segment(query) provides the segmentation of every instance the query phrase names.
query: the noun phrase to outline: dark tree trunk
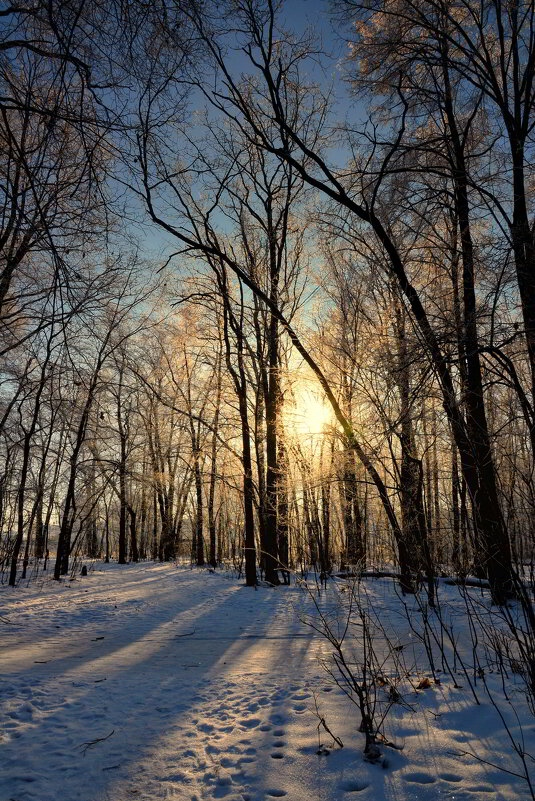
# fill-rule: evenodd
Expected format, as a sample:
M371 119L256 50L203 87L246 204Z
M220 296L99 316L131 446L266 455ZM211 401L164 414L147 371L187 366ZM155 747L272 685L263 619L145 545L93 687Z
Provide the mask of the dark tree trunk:
M365 555L363 546L362 525L362 517L359 503L355 463L353 450L347 450L344 454L344 469L342 479L343 517L346 542L346 560L349 565L358 565L360 570L365 567Z
M244 510L244 525L245 578L247 586L257 586L256 563L256 549L254 529L254 491L251 446L251 436L248 416L247 397L247 388L248 384L244 364L243 301L241 297L240 318L236 318L231 308L228 290L226 272L217 276L223 300L223 330L225 349L225 357L227 368L233 380L236 395L238 400L242 437L243 494ZM232 360L232 351L229 334L229 325L232 330L236 339L237 363L237 370Z
M119 523L118 564L125 564L127 560L127 501L126 482L127 460L127 427L128 421L123 418L123 395L124 357L119 366L119 377L116 401L117 425L118 429L120 450L119 457Z
M265 474L264 437L263 425L264 421L264 394L262 390L258 390L256 398L255 411L255 449L257 466L258 484L258 523L260 547L259 561L262 572L265 574L266 533L266 497Z
M136 520L137 514L133 507L130 505L127 506L130 518L130 545L131 561L137 563L139 560L139 554L137 540Z
M330 471L332 468L332 462L334 450L334 439L331 448L331 463L328 480L323 480L321 487L322 526L322 538L321 569L324 574L329 574L332 568L331 561L331 542L330 519L330 500L331 490Z
M403 535L410 561L408 568L416 578L424 571L429 562L428 523L425 516L423 500L421 465L415 454L413 415L411 403L411 366L412 360L407 346L405 312L394 287L395 324L397 344L397 363L395 373L395 379L399 390L401 429L400 437L401 455L400 478L400 503ZM423 419L425 437L425 409Z
M26 501L26 486L29 470L32 441L38 422L41 404L41 398L46 382L46 374L50 360L54 332L52 328L47 344L45 357L41 366L39 381L36 392L32 414L29 427L25 432L23 440L23 456L19 479L17 502L17 532L12 552L9 581L9 586L15 586L17 567L17 562L22 544L24 533L24 513ZM29 555L29 546L30 530L27 530L27 537L25 557L24 576L26 573L26 567Z
M287 460L285 448L281 439L279 439L278 447L279 449L278 459L279 469L279 480L277 490L277 509L278 531L278 554L279 564L284 572L285 581L288 581L289 553L289 527L288 515L289 511L287 477Z
M511 117L509 117L508 131L512 158L513 174L513 214L511 228L511 234L518 286L520 294L526 341L530 365L532 397L535 398L535 241L534 231L529 219L526 198L525 175L525 137L517 131L521 119L515 120L516 125L513 126ZM532 425L531 437L533 442L535 438ZM518 9L513 9L512 14L518 14Z
M77 430L75 443L70 459L69 477L58 539L56 559L54 570L54 580L60 580L61 575L65 575L68 571L71 538L74 521L74 512L76 507L75 498L75 489L79 455L85 440L90 413L94 400L101 369L104 363L106 350L111 333L110 329L103 342L99 352L97 361L89 385L86 398Z
M42 559L44 555L45 545L45 531L43 517L43 496L41 491L37 502L36 519L35 553L36 559Z
M218 354L216 372L216 396L214 417L212 425L212 442L210 468L210 483L208 503L209 546L209 562L212 567L216 567L217 561L216 538L216 520L214 508L215 502L215 495L217 472L217 439L219 427L220 404L221 400L222 372L221 349Z
M194 455L194 469L196 493L195 537L196 547L196 562L197 566L204 566L205 562L204 547L203 524L203 507L202 476L200 462L200 454L198 450L198 444L196 443L197 450Z
M153 491L152 516L152 526L151 549L151 557L153 561L157 561L159 552L158 533L158 500L156 487Z
M121 460L119 470L119 538L118 546L119 548L118 559L118 564L126 564L126 518L127 514L126 495L126 484L125 467L123 461L123 454L122 452L123 444L121 441Z
M464 454L466 460L473 459L475 471L474 479L475 487L470 487L476 529L481 533L484 567L491 586L494 600L503 604L514 586L510 545L502 514L498 493L494 463L483 397L483 388L479 349L474 272L474 251L471 232L468 193L468 178L463 146L455 117L447 63L447 50L444 46L443 61L443 73L445 85L444 102L451 142L455 204L459 227L463 270L464 342L467 369L465 402L468 432L471 444L471 452Z
M451 486L452 508L452 552L451 556L453 569L456 575L460 575L463 563L461 555L461 540L460 517L459 492L459 475L457 453L455 444L452 437L451 446L452 453L451 470Z

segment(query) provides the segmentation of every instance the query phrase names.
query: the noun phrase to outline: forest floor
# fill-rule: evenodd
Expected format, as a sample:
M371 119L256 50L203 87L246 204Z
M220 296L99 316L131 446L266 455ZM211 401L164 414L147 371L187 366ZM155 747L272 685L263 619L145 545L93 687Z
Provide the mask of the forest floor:
M520 677L510 672L505 678L492 672L490 651L484 680L463 673L451 647L449 652L450 675L437 653L434 677L415 623L411 629L405 609L417 619L416 600L400 599L391 579L367 580L364 591L368 610L390 639L383 666L388 683L377 687L377 712L388 710L387 694L394 683L400 696L387 713L383 727L385 737L398 747L383 746L383 757L375 764L363 760L364 735L359 732L359 712L324 669L333 667L331 647L323 635L301 621L305 618L322 629L318 610L332 629L346 624L341 582L333 582L320 596L296 586L247 588L230 575L153 563L121 566L96 563L87 576L58 584L45 579L15 588L0 587L1 682L0 687L0 801L111 801L167 799L190 801L265 801L284 797L291 801L442 801L482 801L532 798L526 781L507 772L522 773L523 767L504 726L505 719L514 741L521 743L528 769L535 775L535 719L529 713ZM472 650L459 592L452 586L439 591L460 655ZM356 665L362 657L358 615L352 622L344 643ZM344 746L340 748L321 725L319 715Z

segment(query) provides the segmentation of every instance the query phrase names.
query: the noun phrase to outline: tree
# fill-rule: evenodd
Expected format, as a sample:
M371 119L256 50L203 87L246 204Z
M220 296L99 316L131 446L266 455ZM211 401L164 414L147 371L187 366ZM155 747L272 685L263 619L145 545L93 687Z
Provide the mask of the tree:
M504 225L509 233L508 244L513 253L531 375L531 391L535 395L534 327L535 313L533 263L535 253L532 226L533 203L527 179L532 148L533 113L535 102L535 44L532 34L533 5L524 1L510 8L495 0L477 4L466 0L454 8L434 1L362 4L353 0L341 0L336 5L346 11L355 27L354 54L361 62L362 87L372 88L379 81L383 92L404 100L414 113L423 108L442 115L448 126L456 173L456 202L458 206L460 230L464 250L470 247L468 240L466 193L468 189L478 194L499 225ZM462 150L467 141L465 126L477 121L485 133L488 148L486 176L472 174L467 170Z
M90 336L92 341L86 370L81 369L80 364L74 364L75 384L78 388L76 400L73 410L73 434L65 496L62 506L61 521L57 547L54 577L57 580L68 571L72 535L76 514L76 485L79 472L79 462L88 433L92 411L96 404L103 380L102 375L105 365L128 338L146 325L146 319L137 319L132 310L146 302L152 291L152 287L137 292L133 281L134 273L133 268L114 288L115 292L108 298L101 311L100 326L97 328L95 319L91 320L91 328L83 333L86 337Z

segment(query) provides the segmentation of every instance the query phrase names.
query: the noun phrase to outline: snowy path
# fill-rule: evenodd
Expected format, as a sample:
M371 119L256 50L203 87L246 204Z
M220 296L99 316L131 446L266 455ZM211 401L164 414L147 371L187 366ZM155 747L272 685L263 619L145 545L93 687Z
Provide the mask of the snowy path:
M363 763L357 716L338 689L331 685L316 659L326 642L299 621L302 614L310 610L306 595L295 588L251 590L219 575L178 570L170 565L98 566L88 577L69 584L0 590L0 615L10 623L1 623L1 658L0 801L107 801L173 799L188 801L265 801L286 796L291 801L352 801L463 799L469 800L529 798L524 785L502 772L473 762L469 767L447 753L462 744L482 747L481 732L487 733L492 710L484 709L473 731L463 732L470 714L467 700L446 685L431 689L425 697L425 707L415 712L397 706L392 713L393 734L406 747L389 755L389 769ZM318 756L316 702L332 729L344 742L344 749L333 748L328 756ZM495 753L496 743L488 742L484 753ZM329 745L331 739L323 732L322 741Z

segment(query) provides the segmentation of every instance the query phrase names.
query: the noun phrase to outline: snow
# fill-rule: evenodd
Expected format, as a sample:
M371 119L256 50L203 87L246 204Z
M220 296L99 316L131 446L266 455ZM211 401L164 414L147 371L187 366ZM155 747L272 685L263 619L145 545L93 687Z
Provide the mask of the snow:
M15 588L0 587L1 678L0 719L0 801L122 801L128 799L259 801L285 797L291 801L361 801L512 800L532 798L526 781L510 773L522 773L522 764L504 727L501 715L524 751L535 755L535 722L528 709L519 677L509 673L505 681L486 664L485 682L469 674L479 705L457 663L452 677L435 652L437 684L433 679L418 632L416 601L404 599L414 624L412 630L391 579L369 580L364 586L366 607L375 621L378 650L383 628L394 648L385 649L384 674L400 693L400 703L393 704L385 717L384 734L396 747L383 746L383 758L376 764L363 760L364 735L359 732L360 713L325 670L333 668L331 646L316 628L322 627L319 611L332 628L343 624L348 595L340 592L343 582L332 582L321 595L298 586L250 589L229 575L154 563L124 566L96 564L87 577L59 584L49 580ZM454 621L459 653L470 654L463 602L455 587L443 587L440 591L448 622ZM343 645L357 662L362 644L356 620ZM388 684L378 690L378 709L387 709ZM341 749L320 724L320 717L343 745ZM455 664L452 646L445 647L450 669ZM526 764L533 774L534 763L527 755Z

